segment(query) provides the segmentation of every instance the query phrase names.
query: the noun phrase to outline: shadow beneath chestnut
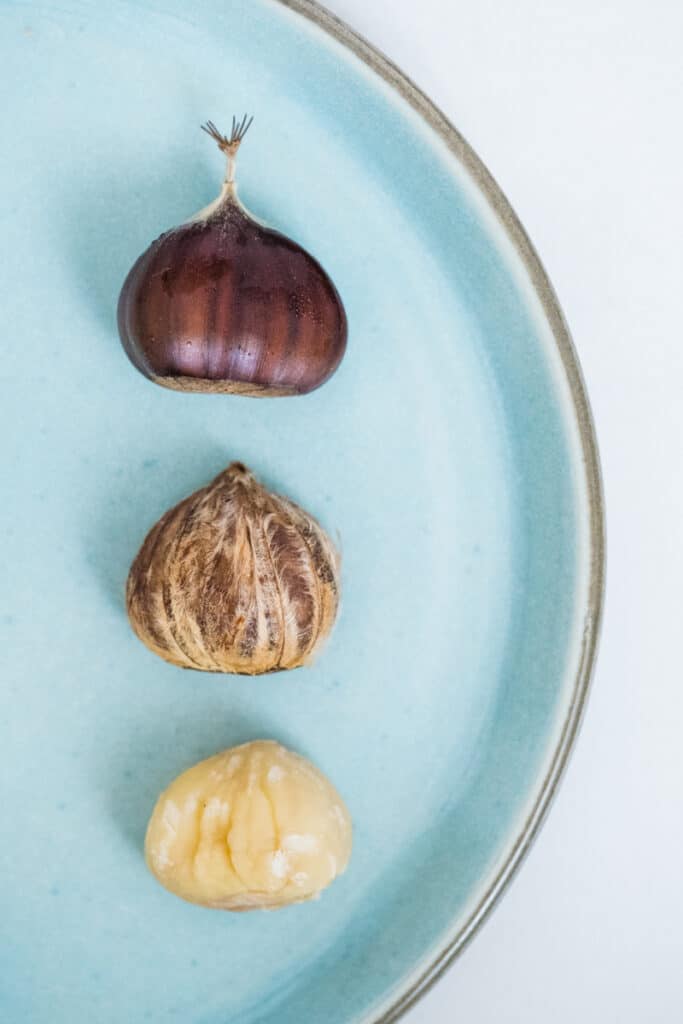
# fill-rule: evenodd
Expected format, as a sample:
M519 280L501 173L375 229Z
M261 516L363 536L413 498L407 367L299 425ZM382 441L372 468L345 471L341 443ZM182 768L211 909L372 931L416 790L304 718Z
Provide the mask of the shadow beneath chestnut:
M109 604L125 616L125 585L130 566L148 531L168 509L207 483L237 457L237 451L216 444L213 440L194 438L179 451L177 445L161 451L151 435L148 444L135 454L126 449L121 455L121 462L105 479L105 484L100 477L82 505L83 517L81 528L86 560Z
M112 344L118 344L116 313L119 294L126 275L135 261L156 237L190 217L216 196L220 185L220 173L208 158L202 158L198 147L187 146L184 150L138 154L136 158L113 166L108 157L95 167L79 166L74 169L74 179L80 183L57 207L58 228L64 241L66 261L73 269L83 299L112 340Z
M117 829L136 850L142 852L147 824L158 796L179 774L198 762L223 750L254 739L273 738L287 744L287 737L262 717L234 710L232 698L237 694L237 687L250 684L239 677L226 676L206 678L204 673L189 673L199 680L188 679L188 685L201 685L205 691L189 714L184 703L182 721L172 707L160 708L158 722L142 722L124 736L114 749L101 749L95 770L106 801L107 810ZM177 687L170 680L169 690L170 698ZM226 699L221 699L219 689L227 690Z

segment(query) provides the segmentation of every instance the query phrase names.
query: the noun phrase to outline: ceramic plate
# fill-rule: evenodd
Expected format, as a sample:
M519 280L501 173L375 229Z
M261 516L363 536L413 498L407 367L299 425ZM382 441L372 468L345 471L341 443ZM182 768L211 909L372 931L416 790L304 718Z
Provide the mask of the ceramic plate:
M434 107L389 63L315 5L299 0L211 0L194 8L183 0L109 4L41 1L1 5L3 305L2 411L4 459L0 601L3 662L0 799L3 814L0 995L2 1019L56 1024L176 1021L186 1024L354 1024L394 1020L458 952L506 883L536 829L567 758L584 702L599 614L602 561L600 499L593 435L575 357L554 295L518 222L478 159ZM242 197L251 210L311 250L329 271L345 301L350 327L349 351L336 377L308 398L264 400L166 392L136 374L120 348L114 324L117 293L130 264L152 239L214 198L223 174L222 156L198 128L209 117L222 126L244 110L256 115L238 162ZM164 510L234 460L242 459L270 484L305 505L342 539L344 601L334 638L313 668L252 681L176 670L146 651L127 625L122 598L127 569L146 531ZM254 737L274 737L313 759L338 785L355 819L355 846L350 870L318 901L280 912L232 916L187 905L167 894L148 874L141 855L145 824L160 788L197 759Z

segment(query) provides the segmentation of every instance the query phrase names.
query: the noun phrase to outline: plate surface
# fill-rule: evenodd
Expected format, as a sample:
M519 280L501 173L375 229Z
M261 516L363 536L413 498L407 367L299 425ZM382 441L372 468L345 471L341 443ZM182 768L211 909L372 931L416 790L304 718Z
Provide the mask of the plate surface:
M262 0L208 0L194 14L182 0L110 5L65 0L0 6L3 234L6 258L0 267L5 326L1 379L4 467L0 616L3 656L0 799L3 812L0 975L0 1016L39 1023L177 1021L187 1024L344 1024L393 1020L460 949L509 877L538 824L563 766L584 702L599 615L602 565L600 492L590 421L572 350L554 297L515 217L467 145L394 69L317 8ZM256 117L237 164L242 197L251 210L308 247L328 269L345 301L350 327L349 351L336 377L307 398L266 400L178 394L152 386L132 369L116 340L115 303L126 269L153 237L213 199L223 172L221 156L197 128L208 117L223 125L245 109ZM342 538L345 601L334 637L314 668L254 681L185 672L163 663L140 646L127 625L121 596L128 567L146 531L164 510L236 458L307 507ZM344 793L357 829L352 865L319 902L272 914L226 915L186 905L153 883L140 854L145 825L159 789L189 764L224 747L255 737L274 737L312 758Z

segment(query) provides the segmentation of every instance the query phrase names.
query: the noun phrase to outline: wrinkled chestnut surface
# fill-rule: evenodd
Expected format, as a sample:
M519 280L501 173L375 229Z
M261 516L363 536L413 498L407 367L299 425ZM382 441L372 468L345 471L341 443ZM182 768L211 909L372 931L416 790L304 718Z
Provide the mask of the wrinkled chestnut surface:
M325 776L304 758L271 741L255 741L226 751L199 763L175 779L158 800L148 826L145 845L147 865L163 886L189 902L226 910L274 909L313 898L345 870L351 853L352 829L349 814L339 794Z
M164 659L182 667L230 673L256 674L297 667L310 661L333 627L339 603L339 555L319 523L289 499L268 492L242 463L233 463L211 483L169 510L149 532L129 572L126 590L127 612L134 631L147 647Z

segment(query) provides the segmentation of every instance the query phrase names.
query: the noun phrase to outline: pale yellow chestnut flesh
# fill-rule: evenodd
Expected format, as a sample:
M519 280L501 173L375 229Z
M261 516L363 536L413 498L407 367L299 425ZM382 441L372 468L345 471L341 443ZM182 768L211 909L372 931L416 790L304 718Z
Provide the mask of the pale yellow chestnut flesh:
M352 822L344 802L329 780L310 762L273 741L258 740L227 750L203 761L178 776L159 797L147 829L145 852L148 867L163 886L188 902L225 910L275 909L317 897L347 866L352 848Z

